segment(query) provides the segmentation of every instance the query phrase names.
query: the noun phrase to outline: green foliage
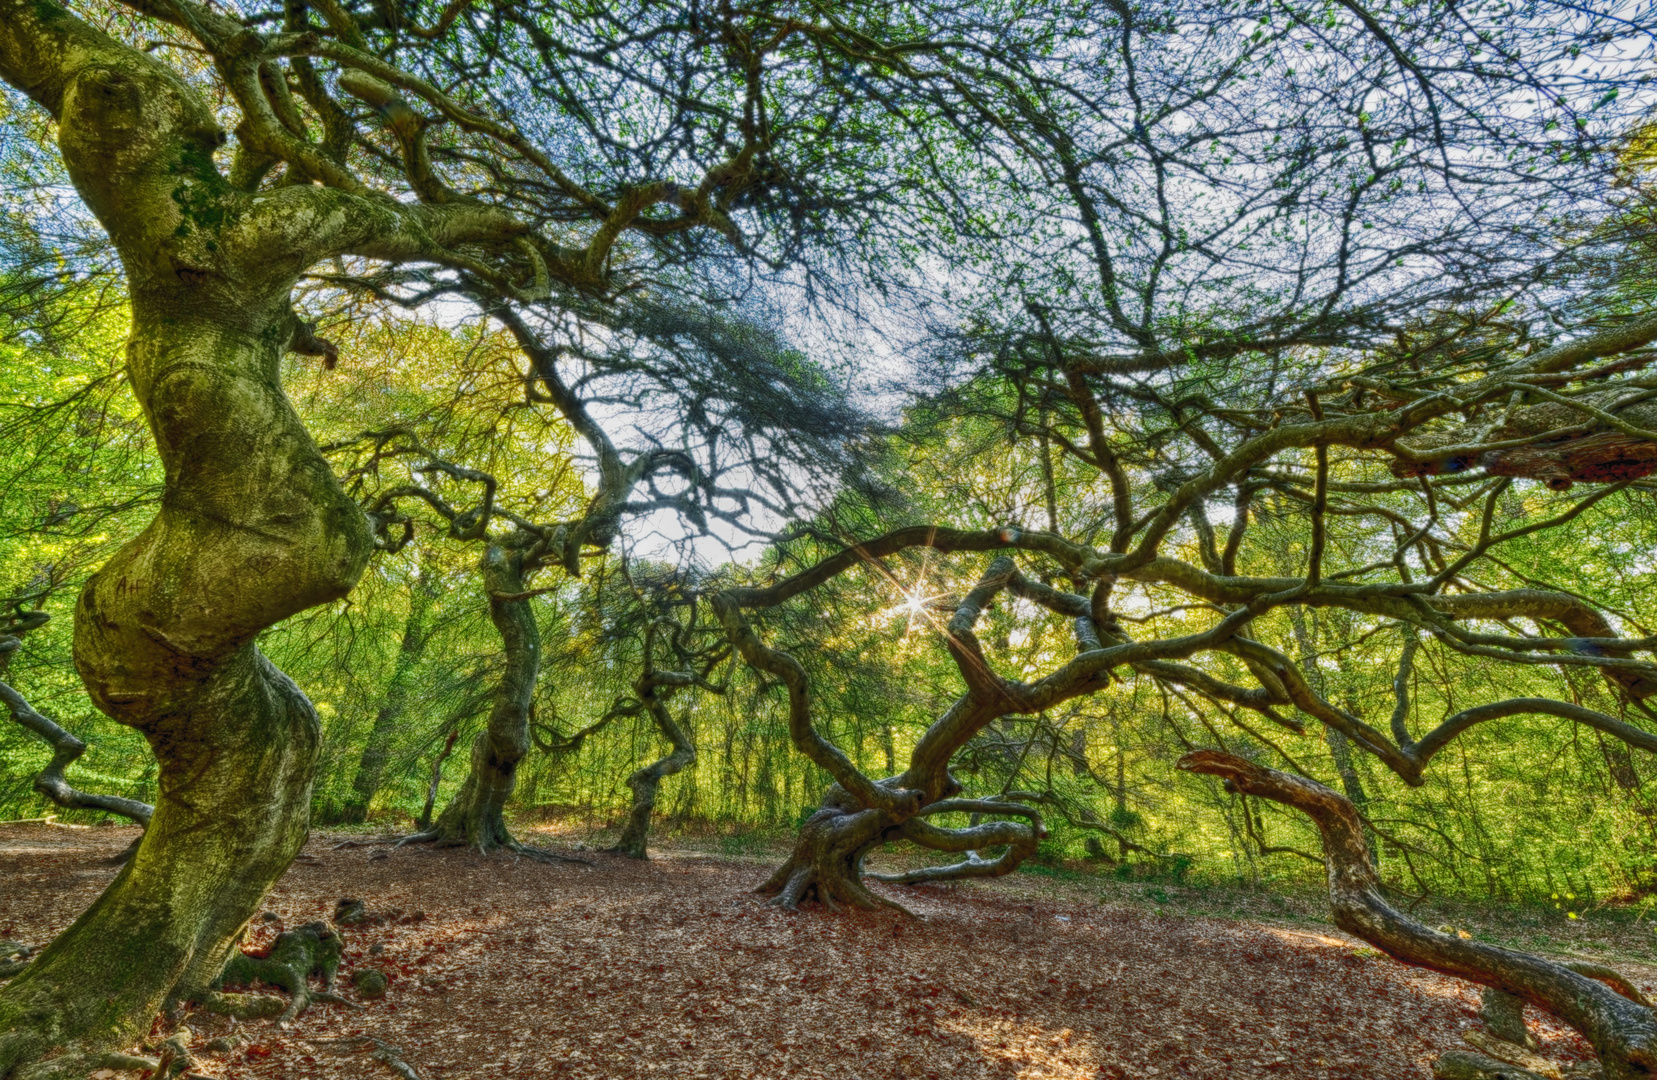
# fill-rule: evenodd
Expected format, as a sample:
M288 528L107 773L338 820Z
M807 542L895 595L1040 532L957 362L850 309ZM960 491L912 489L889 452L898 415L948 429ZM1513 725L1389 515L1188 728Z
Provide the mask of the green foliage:
M1619 158L1629 200L1577 230L1531 202L1532 182L1594 188L1587 152L1518 130L1490 90L1431 11L1403 30L1473 111L1446 121L1488 158L1492 210L1465 242L1442 240L1464 275L1387 276L1403 255L1438 244L1421 209L1453 188L1405 95L1383 113L1330 107L1323 141L1308 140L1295 95L1308 87L1369 100L1373 83L1315 37L1338 30L1332 8L1273 21L1224 5L1157 13L993 3L984 6L836 5L839 25L940 76L904 86L889 61L853 69L832 34L787 38L766 69L778 187L745 194L765 259L805 258L815 284L834 254L856 253L855 290L912 304L926 342L894 433L861 428L836 372L782 334L762 303L689 306L676 294L692 270L741 295L670 228L620 253L673 268L611 305L565 296L599 401L656 443L695 457L707 483L749 483L743 516L817 485L787 538L710 567L702 554L657 567L636 551L586 559L580 578L539 580L533 604L545 646L530 756L518 774L518 813L611 827L627 805L626 775L661 752L649 719L630 715L577 739L629 693L640 666L642 578L655 574L675 613L714 583L780 578L896 523L1043 530L1105 548L1117 526L1099 462L1119 454L1138 513L1221 455L1182 440L1235 424L1238 439L1298 421L1307 386L1340 393L1384 375L1439 389L1478 377L1478 362L1537 344L1523 322L1556 298L1511 297L1563 235L1587 236L1586 285L1559 304L1620 317L1650 302L1652 129L1635 128ZM1059 876L1099 872L1149 886L1153 901L1190 882L1312 883L1318 838L1305 819L1173 770L1185 750L1212 745L1361 794L1384 879L1401 892L1592 903L1657 895L1657 767L1587 726L1529 715L1466 730L1414 787L1313 720L1302 734L1173 681L1117 677L1049 712L992 721L952 763L966 796L1037 796L1050 834L1025 870ZM49 151L50 123L3 96L0 210L0 597L54 616L27 637L4 677L92 747L70 772L76 784L153 801L154 762L142 740L94 711L74 671L70 621L79 583L151 516L163 480L122 371L120 301ZM475 481L422 471L431 457L492 474L501 512L540 522L577 520L596 490L572 425L525 391L525 357L498 322L435 304L413 316L319 285L301 298L340 350L339 368L290 355L281 381L355 498L418 483L459 507L475 500ZM452 744L436 801L456 790L503 664L470 548L432 517L417 518L407 546L380 554L350 599L290 620L259 643L315 702L324 730L315 819L403 827L426 803L434 761ZM892 776L962 689L941 628L984 560L918 549L862 566L754 620L808 669L818 729L869 776ZM671 706L699 749L697 766L666 781L657 809L671 827L717 832L721 852L764 855L815 812L830 778L795 750L780 689L730 662L724 694L684 693ZM577 26L601 40L630 18L601 6L478 14L503 34L499 63L560 104L525 125L575 121L600 138L569 141L572 175L605 175L604 153L671 144L718 157L743 104L742 83L696 44L674 44L696 107L656 109L654 63L571 66L571 83L540 87L543 38ZM1569 588L1615 618L1619 634L1650 634L1657 515L1648 486L1599 501L1566 526L1516 535L1476 569L1480 588ZM1330 607L1281 605L1248 630L1291 657L1319 695L1375 728L1386 727L1406 623ZM1414 734L1488 693L1568 700L1641 725L1650 720L1589 667L1496 662L1424 636L1407 682ZM1301 574L1314 544L1304 491L1319 459L1307 444L1268 463L1291 481L1259 483L1236 575L1260 580ZM1327 478L1363 491L1363 509L1326 522L1330 564L1391 566L1392 524L1421 520L1420 492L1338 453ZM986 612L974 630L998 671L1033 680L1076 651L1072 628L1007 601ZM1165 581L1122 581L1111 603L1145 640L1208 630L1224 611ZM1369 307L1295 260L1304 233L1333 223L1367 240L1348 249L1374 292ZM0 725L0 818L48 813L29 785L48 752L15 725ZM1057 353L1103 364L1152 350L1167 354L1100 388L1097 445ZM1492 522L1517 528L1562 512L1573 499L1523 479L1491 498ZM215 162L196 147L175 168L207 183L179 201L184 232L221 226ZM1191 516L1167 534L1163 554L1206 568L1223 521ZM1432 541L1454 554L1479 540L1476 506L1441 518ZM895 287L944 254L941 308ZM911 44L946 29L1002 42L1000 54ZM1220 650L1202 659L1212 678L1253 686L1246 661ZM1139 59L1143 87L1128 88L1099 30ZM1597 126L1633 107L1612 88L1587 104ZM427 46L435 65L471 63L453 40ZM886 471L836 487L862 453ZM743 473L713 453L749 439ZM1026 70L1075 91L1050 95L1020 78ZM1254 188L1247 213L1210 196ZM1085 247L1077 222L1107 212ZM1179 102L1146 114L1142 92Z

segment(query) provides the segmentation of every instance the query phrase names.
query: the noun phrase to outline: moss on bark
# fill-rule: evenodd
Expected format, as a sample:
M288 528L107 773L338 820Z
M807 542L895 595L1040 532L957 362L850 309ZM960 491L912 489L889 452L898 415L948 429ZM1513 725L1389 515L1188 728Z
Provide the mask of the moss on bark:
M530 747L529 720L539 668L541 644L539 630L525 592L522 550L502 544L489 544L480 563L481 577L489 600L491 620L501 637L506 666L496 687L488 725L472 742L470 773L459 792L443 810L426 837L444 845L463 845L485 851L518 847L504 821L504 808L515 787L517 767Z
M144 734L159 763L157 805L141 846L101 897L0 992L0 1078L80 1076L109 1050L141 1039L165 1002L205 989L219 975L251 914L305 841L319 727L311 702L252 644L259 631L299 611L339 598L353 586L372 548L368 524L338 484L283 393L278 366L297 326L288 302L296 276L312 259L316 233L297 231L293 213L271 214L219 177L211 153L225 139L205 101L157 59L122 45L49 3L0 0L0 74L57 117L60 149L77 189L109 233L126 269L132 316L125 367L165 467L165 490L158 516L86 584L75 614L75 661L94 701L109 717Z

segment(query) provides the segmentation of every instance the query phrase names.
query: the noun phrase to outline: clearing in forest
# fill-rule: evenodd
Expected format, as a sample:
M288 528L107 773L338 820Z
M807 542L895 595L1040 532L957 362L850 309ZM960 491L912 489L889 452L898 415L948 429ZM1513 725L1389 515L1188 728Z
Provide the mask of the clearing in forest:
M1279 1077L1394 1080L1428 1076L1436 1054L1457 1047L1478 1006L1477 987L1394 963L1338 933L1241 920L1174 916L1091 900L1079 889L1057 898L1027 878L887 892L920 914L781 912L750 892L766 871L758 864L674 851L647 863L584 852L593 868L448 849L336 846L342 838L315 836L267 900L249 948L311 920L327 918L343 896L392 917L382 925L344 928L346 958L336 986L353 999L352 970L376 965L391 974L389 994L357 1011L319 1003L284 1031L265 1020L238 1024L197 1012L181 1018L200 1074L227 1078L392 1077L376 1050L390 1045L422 1080L510 1077L915 1078ZM136 831L0 824L0 856L9 886L0 897L0 936L42 943L81 912L116 871L107 861ZM1547 1054L1569 1062L1589 1056L1576 1035L1544 1018L1535 1024ZM164 1020L153 1033L157 1042L177 1029ZM232 1049L208 1049L227 1036Z

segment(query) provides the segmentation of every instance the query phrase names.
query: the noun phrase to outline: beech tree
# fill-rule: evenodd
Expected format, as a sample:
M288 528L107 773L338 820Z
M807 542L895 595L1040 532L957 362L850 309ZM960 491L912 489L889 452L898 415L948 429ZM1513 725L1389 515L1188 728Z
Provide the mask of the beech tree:
M1215 718L1257 756L1271 748L1293 766L1293 738L1314 726L1416 786L1435 757L1472 726L1519 716L1581 724L1638 750L1657 750L1657 738L1635 721L1657 687L1652 638L1635 614L1610 609L1577 583L1540 579L1503 559L1503 546L1547 530L1566 530L1594 505L1648 489L1657 431L1645 422L1657 316L1628 302L1584 253L1629 265L1609 237L1620 126L1594 114L1644 85L1634 69L1571 64L1604 41L1623 40L1648 63L1650 39L1607 15L1590 41L1553 9L1486 6L1381 11L1350 4L1320 10L1114 7L1094 47L1019 54L990 47L930 70L904 60L946 122L1005 155L1003 230L985 248L1000 253L970 311L928 346L933 393L911 412L915 447L935 446L967 423L1000 435L939 464L947 494L909 512L921 522L883 532L849 515L824 517L809 543L782 550L759 584L722 590L714 600L738 653L787 690L792 740L833 782L790 857L761 888L784 906L891 903L863 883L863 859L889 839L967 858L884 879L912 883L1004 874L1035 850L1044 830L1033 798L1015 798L1017 769L999 793L967 791L951 765L992 724L1141 680L1188 707L1223 749L1188 766L1312 814L1324 830L1341 924L1405 959L1486 983L1559 1014L1596 1044L1609 1077L1644 1075L1651 1065L1649 1009L1540 964L1421 941L1377 909L1363 827L1348 801L1244 773ZM872 776L823 733L810 678L790 650L768 644L764 626L840 576L863 572L921 617L959 670L962 692L919 738L901 772ZM1298 655L1295 620L1318 610L1343 612L1350 636L1320 647L1389 651L1397 705L1378 723L1328 699ZM1412 694L1414 660L1427 649L1464 676L1454 709L1432 716ZM1042 466L1004 510L971 489L1005 482L1018 453ZM979 630L992 604L1039 645L1018 654ZM1506 694L1501 672L1553 669L1553 694ZM1338 838L1326 809L1344 804Z
M198 3L133 3L122 10L164 45L150 52L99 29L75 10L34 0L0 5L0 77L51 115L66 170L123 262L132 316L126 371L167 473L157 517L88 582L76 612L75 661L99 709L148 737L160 763L160 799L139 851L101 898L0 993L0 1076L82 1075L109 1048L138 1038L162 1004L204 992L224 966L247 919L306 837L318 720L304 693L262 656L253 639L280 619L345 596L363 570L381 528L348 497L284 395L277 373L284 351L338 358L291 302L296 282L323 264L330 283L412 302L452 292L493 304L590 303L651 278L670 288L673 268L711 242L757 257L789 259L822 209L849 210L865 195L833 168L835 140L801 122L800 105L828 64L796 65L776 106L763 101L776 53L791 39L734 11L600 10L581 16L534 5L431 11L322 4L236 18ZM659 105L653 132L637 142L637 117Z
M671 578L637 590L636 602L647 619L638 638L638 674L630 686L631 694L620 697L598 721L560 743L566 751L579 749L580 743L614 720L647 716L658 735L669 744L668 753L634 770L625 780L632 797L618 841L607 850L637 859L647 859L650 830L658 793L663 780L695 765L698 751L685 723L673 716L668 705L680 691L702 690L719 696L728 692L729 682L713 683L710 675L732 655L718 626L698 625L699 604L683 600L684 590ZM658 609L685 608L673 614L657 614ZM674 666L664 666L658 658L666 653Z
M591 494L563 520L534 520L560 494L556 484L535 496L504 491L496 475L436 455L405 429L393 426L331 449L356 453L346 472L354 488L367 480L368 516L402 535L387 545L397 548L413 535L414 521L398 508L412 503L439 521L444 539L482 544L479 572L505 662L486 729L473 741L469 779L431 826L403 840L541 854L512 840L502 815L520 763L531 747L535 692L542 680L540 635L530 600L559 586L531 584L543 568L580 577L583 560L607 553L627 522L667 512L706 535L712 517L739 535L757 530L756 511L783 519L814 486L853 478L866 421L807 359L750 321L627 303L601 312L611 340L602 348L581 345L578 332L553 345L555 330L508 311L497 313L527 359L520 374L530 404L545 407L590 449L597 479ZM647 713L675 747L675 753L631 779L642 818L621 842L627 853L642 859L654 793L660 779L689 763L695 752L665 711L664 700L676 686L711 686L703 676L655 667L656 629L647 628L636 700L603 718ZM597 417L598 407L620 400L632 404L628 423L645 431L642 446L628 448ZM693 668L710 666L677 628L668 638L680 660ZM438 479L479 492L470 507L451 506ZM537 480L559 472L550 465Z
M171 1002L210 995L248 918L305 838L318 740L317 711L254 642L276 622L345 597L375 551L405 543L416 498L455 540L474 542L508 665L466 783L432 836L510 847L502 811L523 754L537 659L529 575L609 551L626 523L658 510L741 529L796 513L792 431L844 451L857 427L792 356L743 382L749 352L713 366L676 360L733 338L731 323L697 329L706 301L736 302L768 272L806 292L834 283L834 253L866 255L861 273L938 332L891 338L913 346L930 391L911 411L911 434L991 429L1001 441L950 463L957 491L1032 455L1040 478L1015 507L944 496L903 509L854 492L790 533L760 579L703 588L733 651L786 691L791 740L835 782L767 889L786 905L888 902L863 883L863 857L898 837L966 859L900 876L915 882L1007 873L1038 846L1047 792L971 791L952 767L994 724L1139 682L1250 732L1246 711L1296 734L1316 723L1411 784L1469 727L1517 716L1570 720L1642 750L1657 740L1633 720L1657 687L1652 634L1572 583L1538 579L1502 559L1504 548L1640 489L1657 462L1644 401L1657 320L1598 274L1617 197L1616 136L1646 105L1647 30L1614 14L1508 3L1424 6L1182 4L1061 9L620 5L299 3L242 17L188 0L65 8L47 0L0 0L0 78L51 116L68 176L121 259L132 313L126 372L167 474L156 518L89 580L75 613L75 663L99 709L145 736L160 762L160 794L141 847L104 896L0 991L0 1077L82 1076ZM414 482L346 491L284 394L281 361L290 352L348 365L295 291L300 286L397 308L458 299L488 314L517 344L524 404L556 412L588 447L597 481L588 506L548 522L499 505L487 470L426 453L406 431L374 431L356 444L484 493L475 503ZM873 776L819 729L819 693L775 625L830 582L865 570L936 634L962 689L889 776ZM1401 955L1485 980L1584 1026L1615 1077L1649 1070L1649 1016L1565 1001L1579 986L1408 943L1390 923L1351 919ZM1397 708L1377 724L1322 693L1293 620L1309 611L1343 612L1349 648L1387 649ZM1486 677L1480 702L1428 717L1410 670L1421 654L1519 672L1559 692L1507 697ZM1235 787L1303 807L1329 805L1213 757ZM1020 622L1036 646L1014 664L987 621ZM649 647L639 705L665 675ZM614 412L670 417L617 432ZM927 281L947 233L958 257Z
M1238 634L1279 608L1335 606L1431 632L1456 648L1513 662L1595 665L1636 701L1654 688L1605 613L1563 591L1493 588L1476 568L1506 539L1570 520L1604 491L1559 517L1503 532L1496 509L1514 476L1629 483L1651 471L1649 429L1638 424L1639 381L1586 396L1569 388L1642 367L1649 356L1584 367L1643 347L1657 335L1657 316L1630 314L1582 265L1614 211L1619 121L1600 111L1643 92L1634 68L1571 63L1618 40L1650 51L1640 31L1609 16L1578 26L1551 9L1432 8L1407 16L1348 4L1321 11L1198 4L1153 10L1107 5L1100 35L1056 24L1068 47L1035 49L1016 39L920 57L871 44L887 87L975 155L983 189L949 186L960 157L927 160L934 183L980 213L980 263L917 356L934 392L911 414L918 446L970 421L1041 452L1046 515L971 528L947 515L878 536L827 523L811 553L845 549L773 584L723 592L720 612L747 661L789 683L795 744L837 781L828 803L855 833L833 871L835 893L879 828L896 829L951 793L949 757L997 715L1034 712L1106 685L1109 668L1180 661L1215 650L1240 659L1259 685L1240 687L1217 671L1134 669L1252 709L1293 704L1414 781L1440 742L1387 736L1318 698L1287 653ZM951 552L1019 549L1030 562L991 562L939 629L968 689L918 744L909 772L875 783L814 734L802 671L753 635L742 612L775 607L863 564L914 548ZM1077 657L1030 684L996 674L971 632L984 606L1004 588L1081 625ZM1299 575L1250 576L1249 518L1268 491L1305 507L1312 526ZM1216 620L1198 632L1131 641L1111 605L1127 581ZM1483 619L1560 622L1590 650L1526 632L1493 637L1460 624ZM813 839L773 884L792 905L823 866ZM1480 504L1484 523L1474 538L1444 536L1451 499L1458 513ZM1056 467L1107 498L1058 507ZM1630 727L1606 717L1600 730L1634 739ZM1367 495L1400 496L1403 508L1366 503ZM1552 279L1568 269L1584 277L1574 290ZM1040 826L1031 820L1013 847L1026 849ZM1489 715L1538 710L1510 703Z

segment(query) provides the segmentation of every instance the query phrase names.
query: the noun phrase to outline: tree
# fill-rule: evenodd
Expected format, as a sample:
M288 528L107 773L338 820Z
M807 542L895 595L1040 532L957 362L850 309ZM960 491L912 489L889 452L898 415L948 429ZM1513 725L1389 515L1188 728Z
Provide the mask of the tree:
M203 991L223 967L246 920L304 840L318 721L304 694L259 653L253 638L285 617L346 595L375 547L375 526L345 494L283 393L277 374L284 351L336 356L290 302L296 281L319 264L354 260L338 283L391 295L412 282L428 297L452 290L494 303L536 302L556 289L599 297L694 253L700 231L745 245L740 217L759 227L776 215L755 193L789 189L791 140L810 144L809 128L776 123L761 112L767 57L788 35L756 41L735 12L700 20L656 12L657 39L616 64L603 59L617 12L601 11L576 24L557 10L517 6L463 19L458 5L428 30L395 12L322 5L320 27L304 4L241 22L194 3L130 7L188 39L154 54L119 41L57 4L16 1L0 6L0 76L55 119L63 162L82 199L106 230L126 272L132 319L126 369L167 473L158 516L89 581L76 613L76 663L99 709L150 738L160 762L160 801L139 852L98 902L0 993L0 1075L74 1075L143 1031L162 1003ZM612 134L647 99L666 97L668 125L692 142L633 146ZM504 101L478 67L526 75L531 103ZM230 138L202 92L213 87L235 114L235 149L226 169L216 156ZM683 79L658 80L652 67L663 43L687 61ZM667 258L629 264L625 233ZM596 183L584 185L554 159L567 148ZM539 126L538 119L577 115L576 136ZM805 225L809 189L780 209ZM439 121L456 134L444 147L430 137ZM722 75L729 62L743 77L734 85Z
M524 380L530 401L549 405L593 452L598 480L586 504L562 521L534 522L527 502L508 510L494 475L446 461L396 429L368 434L368 456L352 473L378 472L383 462L418 458L413 471L484 486L477 505L458 511L431 488L408 482L381 489L369 505L369 516L389 523L401 519L396 508L401 500L418 500L443 519L449 539L484 543L480 571L506 661L487 730L473 743L471 775L431 828L406 839L527 851L510 838L502 814L531 741L531 718L540 670L540 639L528 600L548 588L530 589L530 575L550 566L579 577L582 558L607 552L628 520L658 511L675 511L707 533L710 516L750 532L755 507L786 515L813 484L833 481L858 463L852 442L864 433L864 417L824 380L819 368L760 328L735 318L633 304L603 312L612 339L606 349L583 348L576 339L548 345L549 328L506 311L497 313L529 361ZM643 448L625 450L595 417L595 406L618 398L635 402L634 424L653 424ZM656 671L647 645L646 673L636 686L640 707L663 725L659 692L682 673ZM559 352L580 356L590 367L577 390L559 370ZM668 718L662 731L677 745L685 744ZM645 822L658 778L647 784ZM497 519L508 523L505 532L491 532ZM633 845L643 855L643 833Z
M1650 1003L1630 982L1613 971L1591 963L1551 961L1511 949L1461 939L1456 935L1430 929L1394 909L1386 900L1371 863L1361 817L1348 799L1314 781L1266 768L1230 754L1206 749L1184 756L1178 767L1198 773L1223 777L1228 788L1276 801L1302 811L1318 825L1328 863L1328 886L1336 924L1405 962L1452 974L1520 999L1561 1017L1588 1038L1601 1060L1607 1080L1649 1075L1657 1061L1657 1025ZM1470 1075L1500 1075L1503 1059L1494 1062L1454 1052L1444 1056L1472 1058ZM1500 1040L1490 1049L1525 1058L1523 1045L1502 1046ZM1513 1035L1524 1042L1522 1021Z
M968 858L891 879L926 882L1004 873L1033 851L1044 829L1030 802L965 791L951 764L1002 716L1030 716L1123 682L1148 684L1195 715L1224 748L1220 716L1251 755L1291 754L1242 715L1247 710L1298 735L1314 721L1415 787L1436 755L1474 726L1513 717L1562 718L1643 751L1657 740L1635 720L1657 688L1650 633L1579 582L1541 581L1503 558L1503 545L1574 523L1601 501L1624 495L1657 465L1657 433L1641 411L1657 316L1630 313L1590 278L1562 287L1555 275L1576 263L1585 222L1607 222L1616 125L1590 115L1637 84L1583 86L1563 63L1594 42L1559 33L1550 13L1424 11L1408 20L1349 4L1321 15L1197 5L1152 13L1116 6L1097 45L1037 52L988 47L925 72L904 60L944 122L1004 152L1003 199L985 248L985 288L930 348L934 393L912 413L914 445L936 445L970 423L1001 433L971 463L950 459L957 499L934 497L894 530L847 531L826 518L809 544L782 551L757 584L719 591L715 605L741 657L787 689L793 743L834 781L787 862L760 888L790 908L807 898L869 906L889 901L861 883L863 858L889 838ZM916 742L903 772L877 779L822 733L812 681L789 650L768 645L752 621L863 567L885 581L895 604L953 612L933 625L966 688ZM1323 648L1385 642L1397 691L1390 721L1372 722L1330 699L1315 661L1309 675L1293 628L1308 610L1340 613L1351 637ZM1392 936L1396 953L1456 974L1479 973L1567 1018L1600 1046L1609 1075L1635 1075L1648 1063L1650 1016L1600 994L1592 1017L1567 998L1430 950L1409 951ZM964 497L978 476L1005 485L1016 447L1045 464L998 522L996 500ZM1424 650L1464 676L1444 700L1412 697L1414 659ZM1025 655L979 628L992 602L1011 595L996 629L1051 614ZM909 552L997 554L987 567L941 557L924 580L893 564ZM1579 482L1605 486L1567 501L1536 492L1532 480L1561 493ZM1559 116L1523 112L1515 89L1549 100ZM934 820L951 813L1004 818L945 829ZM1365 845L1357 826L1341 840L1349 863ZM1261 820L1243 806L1251 840L1267 850ZM1052 492L1056 472L1078 477L1063 502ZM1472 59L1490 45L1501 64Z
M665 615L650 620L645 627L640 648L640 674L632 684L633 696L617 701L605 718L647 714L660 735L671 745L670 753L632 772L625 780L633 798L622 833L611 850L636 859L647 859L648 838L657 794L664 779L696 764L697 750L683 723L674 719L667 705L677 691L696 687L720 696L728 691L728 683L712 684L708 675L730 656L730 648L715 644L698 647L697 637L718 632L695 626L696 605L690 605L690 625L686 626ZM663 640L680 665L679 670L657 666L658 643Z
M340 814L342 822L361 822L366 818L369 807L383 780L392 736L404 720L415 685L416 670L426 651L432 632L430 611L436 587L433 570L428 561L408 582L408 610L393 670L361 753L351 785L351 798Z

